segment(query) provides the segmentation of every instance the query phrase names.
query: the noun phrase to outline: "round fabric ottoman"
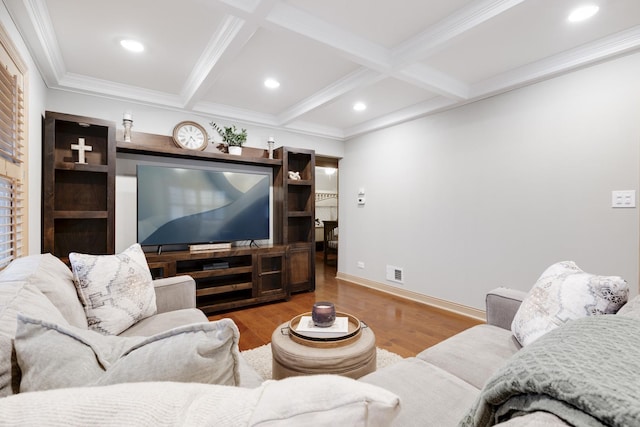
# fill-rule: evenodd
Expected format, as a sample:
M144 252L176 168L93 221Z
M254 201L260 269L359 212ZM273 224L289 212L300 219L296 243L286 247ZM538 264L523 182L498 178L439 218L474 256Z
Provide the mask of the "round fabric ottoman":
M319 374L336 374L356 379L374 371L376 367L376 354L375 335L369 327L363 327L358 339L342 346L337 342L331 343L335 346L317 347L308 346L292 340L288 334L288 321L277 327L272 335L271 347L272 351L272 372L273 379L280 379L292 376Z

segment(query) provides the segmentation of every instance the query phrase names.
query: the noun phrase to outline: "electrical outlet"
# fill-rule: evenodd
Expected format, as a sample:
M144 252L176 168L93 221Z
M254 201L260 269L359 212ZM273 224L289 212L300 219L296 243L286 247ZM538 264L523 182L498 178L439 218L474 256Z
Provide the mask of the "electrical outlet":
M636 206L635 194L635 190L624 190L620 191L612 191L612 207L617 208L635 208Z
M360 269L364 269L365 267L365 263L362 261L358 261L357 263L357 267Z

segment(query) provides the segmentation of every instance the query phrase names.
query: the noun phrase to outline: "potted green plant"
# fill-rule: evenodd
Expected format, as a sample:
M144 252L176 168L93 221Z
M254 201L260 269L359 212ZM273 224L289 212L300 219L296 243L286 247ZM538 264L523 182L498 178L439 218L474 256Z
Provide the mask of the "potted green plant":
M247 136L247 130L243 128L239 131L235 125L228 127L219 127L215 122L210 122L210 124L215 131L222 137L222 141L228 146L228 150L229 154L241 155L242 149L242 145L246 142Z

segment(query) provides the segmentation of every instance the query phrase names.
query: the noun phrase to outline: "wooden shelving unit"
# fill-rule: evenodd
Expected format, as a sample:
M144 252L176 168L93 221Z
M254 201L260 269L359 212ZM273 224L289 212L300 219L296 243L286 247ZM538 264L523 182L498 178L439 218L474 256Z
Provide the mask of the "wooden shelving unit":
M66 261L70 251L99 254L113 254L115 247L115 160L116 156L115 123L81 116L76 116L46 111L44 121L43 156L42 243L42 252L49 252ZM81 137L91 150L84 153L86 164L79 163L79 151L71 149L73 144L78 144Z
M159 254L147 253L147 260L155 278L184 274L190 275L196 282L196 306L208 314L234 309L244 306L289 298L290 294L286 271L286 258L287 248L283 246L272 246L263 248L235 248L228 250L197 252L182 251Z
M133 132L131 143L116 140L117 136L115 123L86 117L47 112L44 121L43 156L43 250L66 260L70 251L89 253L115 253L115 174L116 152L268 167L272 169L274 191L273 246L264 248L237 247L229 250L194 253L186 251L147 254L147 259L155 277L167 277L189 273L195 280L197 306L207 313L219 312L259 303L289 298L291 292L315 290L314 199L315 156L314 151L281 147L275 151L274 159L269 159L266 150L243 147L243 156L235 156L213 150L191 151L174 147L170 136ZM87 165L78 163L78 152L71 150L71 144L78 143L78 138L83 138L93 151L86 152ZM288 179L288 171L300 172L301 180Z
M275 233L280 239L280 243L288 246L289 259L288 272L289 280L292 292L307 291L315 290L315 226L314 222L315 210L315 152L311 150L283 147L275 150L274 158L282 160L282 167L274 181L275 209L276 215L279 219L276 224L280 227ZM297 172L300 176L299 180L289 178L289 172Z

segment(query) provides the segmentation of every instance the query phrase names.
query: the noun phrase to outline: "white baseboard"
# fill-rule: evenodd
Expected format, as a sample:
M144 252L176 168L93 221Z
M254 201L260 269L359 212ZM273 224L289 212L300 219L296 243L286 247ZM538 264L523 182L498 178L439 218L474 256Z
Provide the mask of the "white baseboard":
M342 280L358 285L367 287L391 294L392 295L404 298L431 306L482 321L486 321L486 315L485 311L470 307L460 304L422 294L377 282L355 276L349 275L338 271L336 278Z

